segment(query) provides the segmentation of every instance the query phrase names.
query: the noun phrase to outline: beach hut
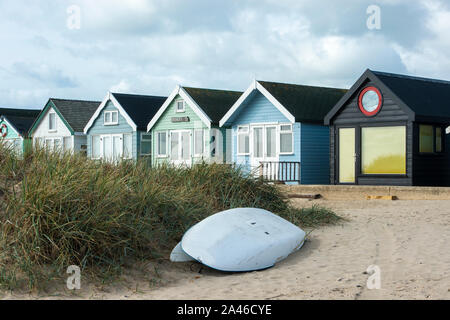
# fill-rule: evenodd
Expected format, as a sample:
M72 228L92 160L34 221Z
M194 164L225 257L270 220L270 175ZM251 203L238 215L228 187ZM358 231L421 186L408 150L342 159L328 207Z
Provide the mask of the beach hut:
M87 143L86 135L82 131L87 122L95 111L100 103L99 101L87 101L50 98L44 108L37 117L30 130L29 134L32 138L35 145L44 146L49 150L54 150L68 152L79 152L86 155Z
M89 158L98 160L100 159L113 162L130 159L135 160L139 158L145 158L150 162L151 152L151 135L147 133L147 124L160 108L167 97L144 95L113 93L108 93L88 122L84 129L84 133L88 135L87 144L87 152Z
M31 126L40 112L40 110L18 109L0 108L0 141L4 143L8 147L13 149L18 155L22 155L30 150L32 144L28 132Z
M330 125L331 177L331 184L443 186L450 184L450 151L449 140L445 133L445 129L450 123L450 82L374 71L366 70L347 93L325 117L325 124Z
M147 128L153 138L153 163L170 163L176 165L191 165L202 161L224 163L227 158L227 142L226 131L219 128L219 121L242 94L242 92L196 88L177 86L172 92L161 108L149 123Z
M323 125L323 118L347 91L342 89L258 81L254 81L245 92L220 121L220 127L232 127L232 161L246 170L262 176L267 179L287 183L316 184L329 184L329 128Z

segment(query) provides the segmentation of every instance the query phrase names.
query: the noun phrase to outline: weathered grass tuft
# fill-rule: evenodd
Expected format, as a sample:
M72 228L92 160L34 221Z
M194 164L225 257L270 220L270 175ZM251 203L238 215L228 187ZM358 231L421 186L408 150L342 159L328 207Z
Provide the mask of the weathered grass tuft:
M201 164L188 168L178 168L170 166L151 168L144 162L125 162L115 165L88 160L79 155L53 154L37 150L21 159L0 145L0 286L10 289L18 286L25 281L30 288L38 287L54 277L64 277L66 268L71 265L77 265L95 275L120 273L121 267L129 260L157 258L167 254L189 227L215 212L236 207L259 207L274 212L300 226L308 227L337 222L340 218L328 210L317 207L300 210L292 208L286 199L276 187L265 182L248 176L238 169L225 165Z

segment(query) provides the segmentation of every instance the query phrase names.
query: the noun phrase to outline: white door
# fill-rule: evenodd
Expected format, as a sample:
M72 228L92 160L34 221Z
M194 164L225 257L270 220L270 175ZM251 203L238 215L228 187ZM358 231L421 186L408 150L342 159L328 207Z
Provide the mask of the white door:
M181 155L183 164L190 165L192 157L191 156L191 132L189 131L183 131L181 134Z
M116 135L101 135L101 158L107 161L114 162L121 161L123 154L123 138L121 134Z
M112 159L112 144L111 140L112 140L110 135L103 135L105 136L101 136L101 140L102 150L101 154L103 159L107 161L111 161Z
M250 140L251 148L251 152L250 161L252 169L256 169L260 164L260 162L264 160L264 126L252 126L251 129L251 142Z
M170 159L173 164L178 165L186 165L190 166L192 161L191 148L191 130L180 130L176 131L170 131Z
M278 129L276 125L256 125L251 127L250 143L251 145L250 162L253 170L259 168L262 162L273 162L267 167L269 172L263 172L264 175L270 173L272 176L277 174L278 170L279 152L278 140L277 138L279 134ZM259 169L254 173L258 175L261 173Z
M118 161L122 159L123 157L123 142L122 135L114 135L112 136L113 150L113 157L114 161Z

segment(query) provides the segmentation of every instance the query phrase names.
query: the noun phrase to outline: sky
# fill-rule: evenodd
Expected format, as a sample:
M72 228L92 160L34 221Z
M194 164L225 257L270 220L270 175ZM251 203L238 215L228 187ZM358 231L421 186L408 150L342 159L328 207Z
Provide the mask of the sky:
M344 88L349 88L366 69L450 80L450 1L444 0L338 0L126 0L0 0L0 107L21 108L43 108L49 97L101 101L109 91L164 96L168 96L176 85L206 88L245 91L254 79L278 82ZM368 28L368 21L379 21L379 28ZM367 9L374 5L379 8L379 16Z

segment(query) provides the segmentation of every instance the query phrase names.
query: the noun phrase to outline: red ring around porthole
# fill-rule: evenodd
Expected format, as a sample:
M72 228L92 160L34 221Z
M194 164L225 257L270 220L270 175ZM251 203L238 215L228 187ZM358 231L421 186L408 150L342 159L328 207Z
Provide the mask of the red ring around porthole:
M358 103L360 111L367 116L373 116L377 114L381 109L382 104L383 102L381 92L376 87L370 86L372 87L367 87L361 91L360 95L359 93ZM364 96L368 91L374 91L378 96L379 100L378 105L374 111L370 112L364 109L363 105L362 104L362 100Z

